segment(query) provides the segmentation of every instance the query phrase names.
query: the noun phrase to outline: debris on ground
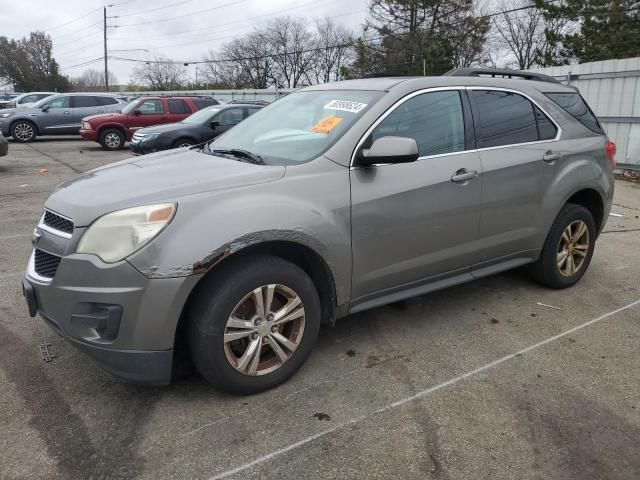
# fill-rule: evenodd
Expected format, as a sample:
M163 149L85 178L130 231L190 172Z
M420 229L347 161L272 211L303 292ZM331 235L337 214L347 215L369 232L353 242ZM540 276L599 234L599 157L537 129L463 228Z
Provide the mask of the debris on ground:
M48 169L46 168L41 168L37 170L40 173L47 173L48 171Z
M39 346L40 356L41 354L41 359L45 362L50 362L55 358L57 357L53 350L53 345L50 343L41 342Z
M623 180L636 183L640 183L640 171L628 170L622 170L624 171L614 173L617 180Z
M540 306L549 308L557 310L562 310L562 308L555 306L547 304L546 304L540 302L536 302L536 304Z
M316 418L320 421L330 421L331 419L331 418L328 414L320 412L312 414L314 415L312 416Z
M354 357L356 354L356 352L352 349L346 351L346 355L350 357Z
M612 213L609 213L610 216L617 217L622 217L625 215L616 213L610 212Z

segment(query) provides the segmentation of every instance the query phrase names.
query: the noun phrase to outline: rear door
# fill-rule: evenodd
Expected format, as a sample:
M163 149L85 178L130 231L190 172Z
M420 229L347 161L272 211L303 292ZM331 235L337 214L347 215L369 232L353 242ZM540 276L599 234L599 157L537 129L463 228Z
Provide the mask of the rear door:
M40 134L73 134L78 133L79 126L74 123L73 112L71 106L71 96L61 96L55 98L40 107L47 110L39 114L37 118L38 127Z
M353 269L352 294L356 304L393 292L396 288L405 289L448 276L468 272L477 259L476 245L481 209L481 164L473 143L473 127L465 90L446 89L409 95L404 101L383 117L364 141L363 148L368 148L378 138L385 136L410 137L418 143L420 159L412 163L379 165L370 167L353 167L351 171Z
M173 123L181 121L193 113L190 107L187 102L183 99L167 99L168 107L168 113L169 123Z
M559 131L558 127L544 111L528 97L519 92L496 89L469 87L469 91L476 125L478 151L482 162L483 180L482 210L479 239L481 246L481 261L485 267L497 261L507 261L513 258L516 262L536 255L535 250L540 248L539 239L543 221L543 199L549 183L553 180L561 156L556 147L555 139Z
M79 130L81 125L82 119L88 116L106 112L97 96L83 95L75 95L71 97L73 112L73 118Z

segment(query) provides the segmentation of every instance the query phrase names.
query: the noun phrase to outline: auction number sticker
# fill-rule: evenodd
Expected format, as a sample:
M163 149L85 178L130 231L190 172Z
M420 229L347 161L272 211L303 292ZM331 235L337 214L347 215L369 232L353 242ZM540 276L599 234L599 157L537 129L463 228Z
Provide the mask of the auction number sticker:
M328 116L323 118L310 129L315 133L323 133L328 134L342 121L342 117L332 116Z
M324 109L333 110L343 111L353 113L358 113L367 106L367 104L353 101L343 100L333 100L323 107Z

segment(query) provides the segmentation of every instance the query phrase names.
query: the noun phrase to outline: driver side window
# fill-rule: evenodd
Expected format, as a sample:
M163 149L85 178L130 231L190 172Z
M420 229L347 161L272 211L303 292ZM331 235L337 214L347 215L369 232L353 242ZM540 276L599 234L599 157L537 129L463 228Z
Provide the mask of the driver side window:
M59 97L55 99L54 99L42 106L51 109L55 109L68 108L69 106L69 101L70 97L67 96L63 97Z
M160 100L146 100L137 108L141 113L143 115L149 115L162 114L163 110L162 101Z
M421 94L409 99L400 105L385 118L373 131L365 143L365 148L369 148L376 139L386 136L392 136L413 138L418 146L419 156L437 155L465 150L465 139L463 111L459 91L440 91Z
M241 108L232 108L222 112L219 116L218 121L221 126L228 126L235 125L241 122L243 118L243 113Z

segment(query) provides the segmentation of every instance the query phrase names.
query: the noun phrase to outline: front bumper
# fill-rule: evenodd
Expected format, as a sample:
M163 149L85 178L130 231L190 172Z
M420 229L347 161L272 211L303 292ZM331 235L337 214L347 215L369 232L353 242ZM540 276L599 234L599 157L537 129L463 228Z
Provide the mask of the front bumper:
M8 154L8 143L7 139L3 136L0 136L0 157L5 156Z
M0 119L0 132L3 136L8 138L10 135L10 117L6 118Z
M171 377L174 340L177 324L189 293L197 281L195 277L152 279L145 277L126 261L108 265L92 255L71 254L63 257L53 278L45 279L33 271L33 255L22 286L31 317L39 314L52 329L78 349L89 356L98 367L113 375L130 381L154 385L169 384Z
M169 149L171 145L165 145L161 143L158 139L154 139L142 140L132 139L130 143L130 149L132 154L137 155L142 155L156 152Z
M80 129L80 136L86 140L97 142L98 140L97 131L92 129Z

